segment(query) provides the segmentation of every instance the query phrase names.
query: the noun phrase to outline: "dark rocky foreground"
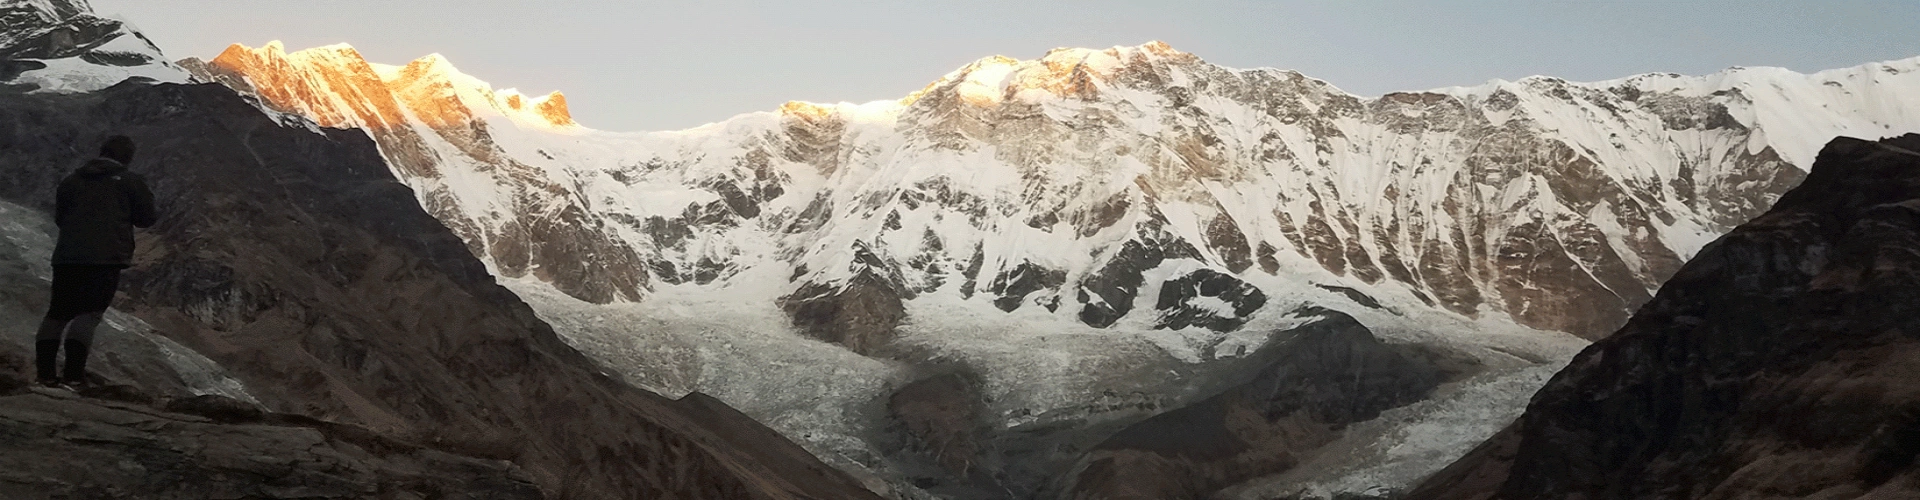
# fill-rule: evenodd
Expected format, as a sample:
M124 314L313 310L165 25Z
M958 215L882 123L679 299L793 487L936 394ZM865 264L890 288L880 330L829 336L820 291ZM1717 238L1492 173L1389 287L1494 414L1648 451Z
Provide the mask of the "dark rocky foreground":
M78 471L62 489L82 496L118 491L188 499L224 490L265 497L359 498L384 496L389 484L455 484L425 497L690 498L873 498L873 494L752 420L700 395L671 401L605 376L592 362L566 345L517 298L499 286L456 236L421 209L409 189L393 178L372 141L361 131L285 127L223 86L122 84L100 92L74 95L0 95L0 199L43 210L51 206L54 183L110 133L131 135L142 149L132 168L150 178L164 214L158 226L141 235L137 264L126 273L119 307L152 324L160 333L217 361L279 420L222 420L188 416L149 394L144 404L53 398L2 386L0 457L35 462L0 477L5 484L35 471ZM286 490L248 482L250 471L312 472L326 464L337 469L326 489ZM232 490L198 489L168 495L166 485L194 484L218 476ZM28 487L26 496L56 492Z
M1782 197L1771 210L1708 246L1678 272L1620 331L1586 349L1534 397L1520 421L1421 485L1410 499L1837 498L1920 499L1920 152L1920 134L1877 142L1840 137L1826 146L1803 184Z
M126 394L89 391L85 398L65 391L0 395L0 465L0 496L12 499L39 498L132 499L171 498L359 498L414 499L427 498L536 499L544 496L524 470L505 460L472 458L391 440L357 427L321 422L297 416L265 414L246 404L216 396L177 400L162 409L143 404L100 398Z

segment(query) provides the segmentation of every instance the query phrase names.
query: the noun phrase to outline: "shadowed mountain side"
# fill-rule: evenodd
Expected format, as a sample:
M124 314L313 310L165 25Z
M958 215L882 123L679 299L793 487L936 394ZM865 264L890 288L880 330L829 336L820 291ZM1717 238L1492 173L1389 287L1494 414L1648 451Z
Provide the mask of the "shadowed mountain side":
M1249 360L1262 364L1251 380L1210 399L1141 421L1114 434L1085 457L1063 482L1060 498L1095 500L1123 499L1210 498L1225 487L1292 468L1322 446L1338 438L1347 425L1377 418L1383 411L1423 399L1441 383L1475 369L1468 360L1453 359L1428 347L1384 344L1352 317L1330 309L1306 312L1320 318L1313 323L1278 335Z
M1920 491L1920 309L1920 152L1920 134L1877 142L1838 138L1824 147L1804 184L1784 195L1773 209L1701 250L1621 331L1588 347L1538 393L1516 426L1430 479L1410 499L1663 498L1916 498Z
M740 432L759 425L709 404L671 401L607 378L586 358L564 344L512 294L499 286L459 239L421 209L410 191L393 178L372 141L361 131L286 128L220 85L145 85L128 83L87 95L0 95L0 165L0 198L44 210L59 177L108 133L130 134L142 148L131 168L150 178L164 214L158 225L141 235L137 265L126 273L122 307L169 336L217 361L241 381L269 410L365 427L377 434L474 457L509 460L523 468L547 496L569 498L873 498L873 494L771 433Z

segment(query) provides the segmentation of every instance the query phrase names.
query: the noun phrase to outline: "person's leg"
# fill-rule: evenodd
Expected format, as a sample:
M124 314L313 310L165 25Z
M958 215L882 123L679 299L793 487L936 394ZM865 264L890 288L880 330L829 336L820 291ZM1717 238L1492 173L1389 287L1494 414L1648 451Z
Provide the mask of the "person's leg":
M48 317L43 319L35 337L36 361L36 380L44 385L52 383L57 379L56 366L56 358L62 342L61 334L69 322Z
M37 380L44 384L51 384L57 379L56 364L57 355L63 343L63 335L68 325L82 311L83 283L86 273L81 268L67 265L54 265L50 294L49 308L35 336Z
M79 302L83 313L77 315L67 329L65 337L66 361L60 380L72 384L85 383L87 379L85 367L90 353L95 331L118 288L120 268L112 266L91 266L87 269Z
M93 340L94 332L103 319L104 311L96 311L79 315L73 320L68 328L64 345L66 352L65 366L62 372L62 381L70 383L85 383L85 368Z

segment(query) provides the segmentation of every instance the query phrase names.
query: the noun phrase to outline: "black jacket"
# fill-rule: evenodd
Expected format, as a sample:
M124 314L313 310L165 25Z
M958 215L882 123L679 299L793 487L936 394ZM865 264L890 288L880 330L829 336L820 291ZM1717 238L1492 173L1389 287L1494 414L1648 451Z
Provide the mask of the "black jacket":
M65 178L59 186L56 196L55 220L59 230L59 236L52 259L52 264L130 265L134 248L133 227L149 227L157 221L153 196L142 176L128 171L125 165L108 158L95 158Z

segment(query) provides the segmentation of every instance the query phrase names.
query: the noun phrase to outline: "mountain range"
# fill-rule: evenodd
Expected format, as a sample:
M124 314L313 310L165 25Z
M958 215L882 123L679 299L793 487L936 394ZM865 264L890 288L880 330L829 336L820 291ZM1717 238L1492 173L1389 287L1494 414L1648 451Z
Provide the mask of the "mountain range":
M1008 311L1033 305L1093 327L1235 330L1268 304L1249 293L1162 305L1152 291L1172 279L1196 275L1245 292L1255 275L1348 286L1400 303L1595 338L1610 332L1701 244L1754 215L1798 181L1825 137L1892 133L1920 125L1903 97L1913 92L1918 59L1804 75L1769 68L1737 69L1706 77L1646 75L1584 85L1546 77L1364 99L1293 71L1225 69L1159 43L1103 50L1059 49L1031 62L995 56L965 66L900 101L831 105L797 102L688 131L609 134L574 125L558 92L537 98L491 88L435 54L399 67L371 64L345 45L287 53L276 43L255 50L236 45L209 62L187 61L202 74L259 95L266 106L332 127L367 127L426 204L505 277L529 275L585 302L638 301L662 286L685 283L738 288L759 284L741 273L771 267L782 271L769 293L801 300L854 288L863 278L904 298L955 295ZM1167 276L1154 281L1124 278L1158 270Z
M1464 361L1439 388L1503 386L1411 419L1428 421L1479 404L1516 410L1534 382L1588 341L1610 334L1702 245L1766 209L1801 179L1827 137L1920 131L1920 58L1803 75L1773 68L1738 68L1705 77L1653 74L1585 84L1546 77L1363 98L1293 71L1224 68L1157 42L1135 47L1053 50L1035 61L993 56L965 66L899 100L859 104L794 103L685 131L634 133L594 131L570 120L559 92L536 98L491 87L434 54L399 67L370 63L345 44L297 51L235 45L214 59L181 61L200 77L258 97L261 107L328 127L364 127L425 206L503 277L573 341L643 387L669 394L710 392L794 437L838 465L894 482L1042 492L1084 452L1025 452L1031 448L1088 449L1114 430L1245 383L1262 346L1322 317L1306 310L1336 309L1395 343L1427 346ZM875 407L954 373L966 388L922 404L980 409L935 435L970 435L963 458L935 452L936 473L916 473L895 429L915 419ZM1451 457L1427 452L1383 482L1401 487ZM1495 430L1484 426L1428 448L1456 448ZM1380 430L1372 449L1423 441ZM768 333L792 331L835 344L832 348ZM1421 391L1389 407L1440 396ZM972 480L977 463L995 472Z
M1804 180L1822 146L1837 135L1876 138L1920 130L1920 58L1804 74L1773 68L1736 68L1708 76L1649 74L1587 84L1543 77L1363 98L1291 70L1223 68L1158 42L1100 50L1059 48L1031 61L995 56L965 66L898 100L859 104L794 103L680 132L605 132L574 122L565 96L496 89L435 54L396 67L367 61L346 44L288 52L279 42L171 63L137 32L87 13L83 2L8 1L0 81L14 97L20 161L47 163L66 153L58 138L104 134L101 123L50 118L60 113L105 113L146 143L223 159L191 171L183 153L140 168L196 180L266 174L255 184L222 181L204 198L181 185L159 189L199 215L162 226L161 247L134 269L136 314L252 389L222 393L279 413L357 425L407 441L433 438L415 427L460 415L501 415L460 425L484 431L523 405L580 392L539 389L476 403L434 364L396 377L382 363L439 358L450 371L488 365L488 338L526 338L568 375L526 375L531 385L605 377L681 401L618 392L564 400L601 417L637 411L703 443L751 485L827 477L807 496L851 484L894 498L1303 498L1400 495L1491 436L1461 464L1478 464L1538 429L1504 425L1556 417L1532 395L1581 352L1598 349L1712 240L1766 211ZM631 486L608 478L579 490L554 490L582 452L571 433L619 428L595 417L535 435L507 473L550 494L593 496ZM481 334L404 318L442 275L475 301L453 316L503 311L510 320ZM287 304L345 316L374 316L437 341L380 341ZM59 169L26 169L7 199L34 209ZM530 432L513 424L451 449L500 457L498 438ZM386 306L360 305L328 290L301 300L308 274ZM458 413L417 415L425 391L455 398ZM308 242L293 228L316 225L365 243ZM371 278L357 261L413 263ZM732 456L727 446L748 444L786 451ZM164 124L176 126L234 140L189 140ZM620 474L628 457L598 463L592 474ZM258 248L280 257L215 264ZM247 225L274 228L274 242L244 236ZM292 221L225 215L293 211ZM1552 489L1507 485L1512 499ZM273 331L300 347L258 343ZM210 246L199 234L220 234L237 242ZM840 471L808 469L815 456Z

